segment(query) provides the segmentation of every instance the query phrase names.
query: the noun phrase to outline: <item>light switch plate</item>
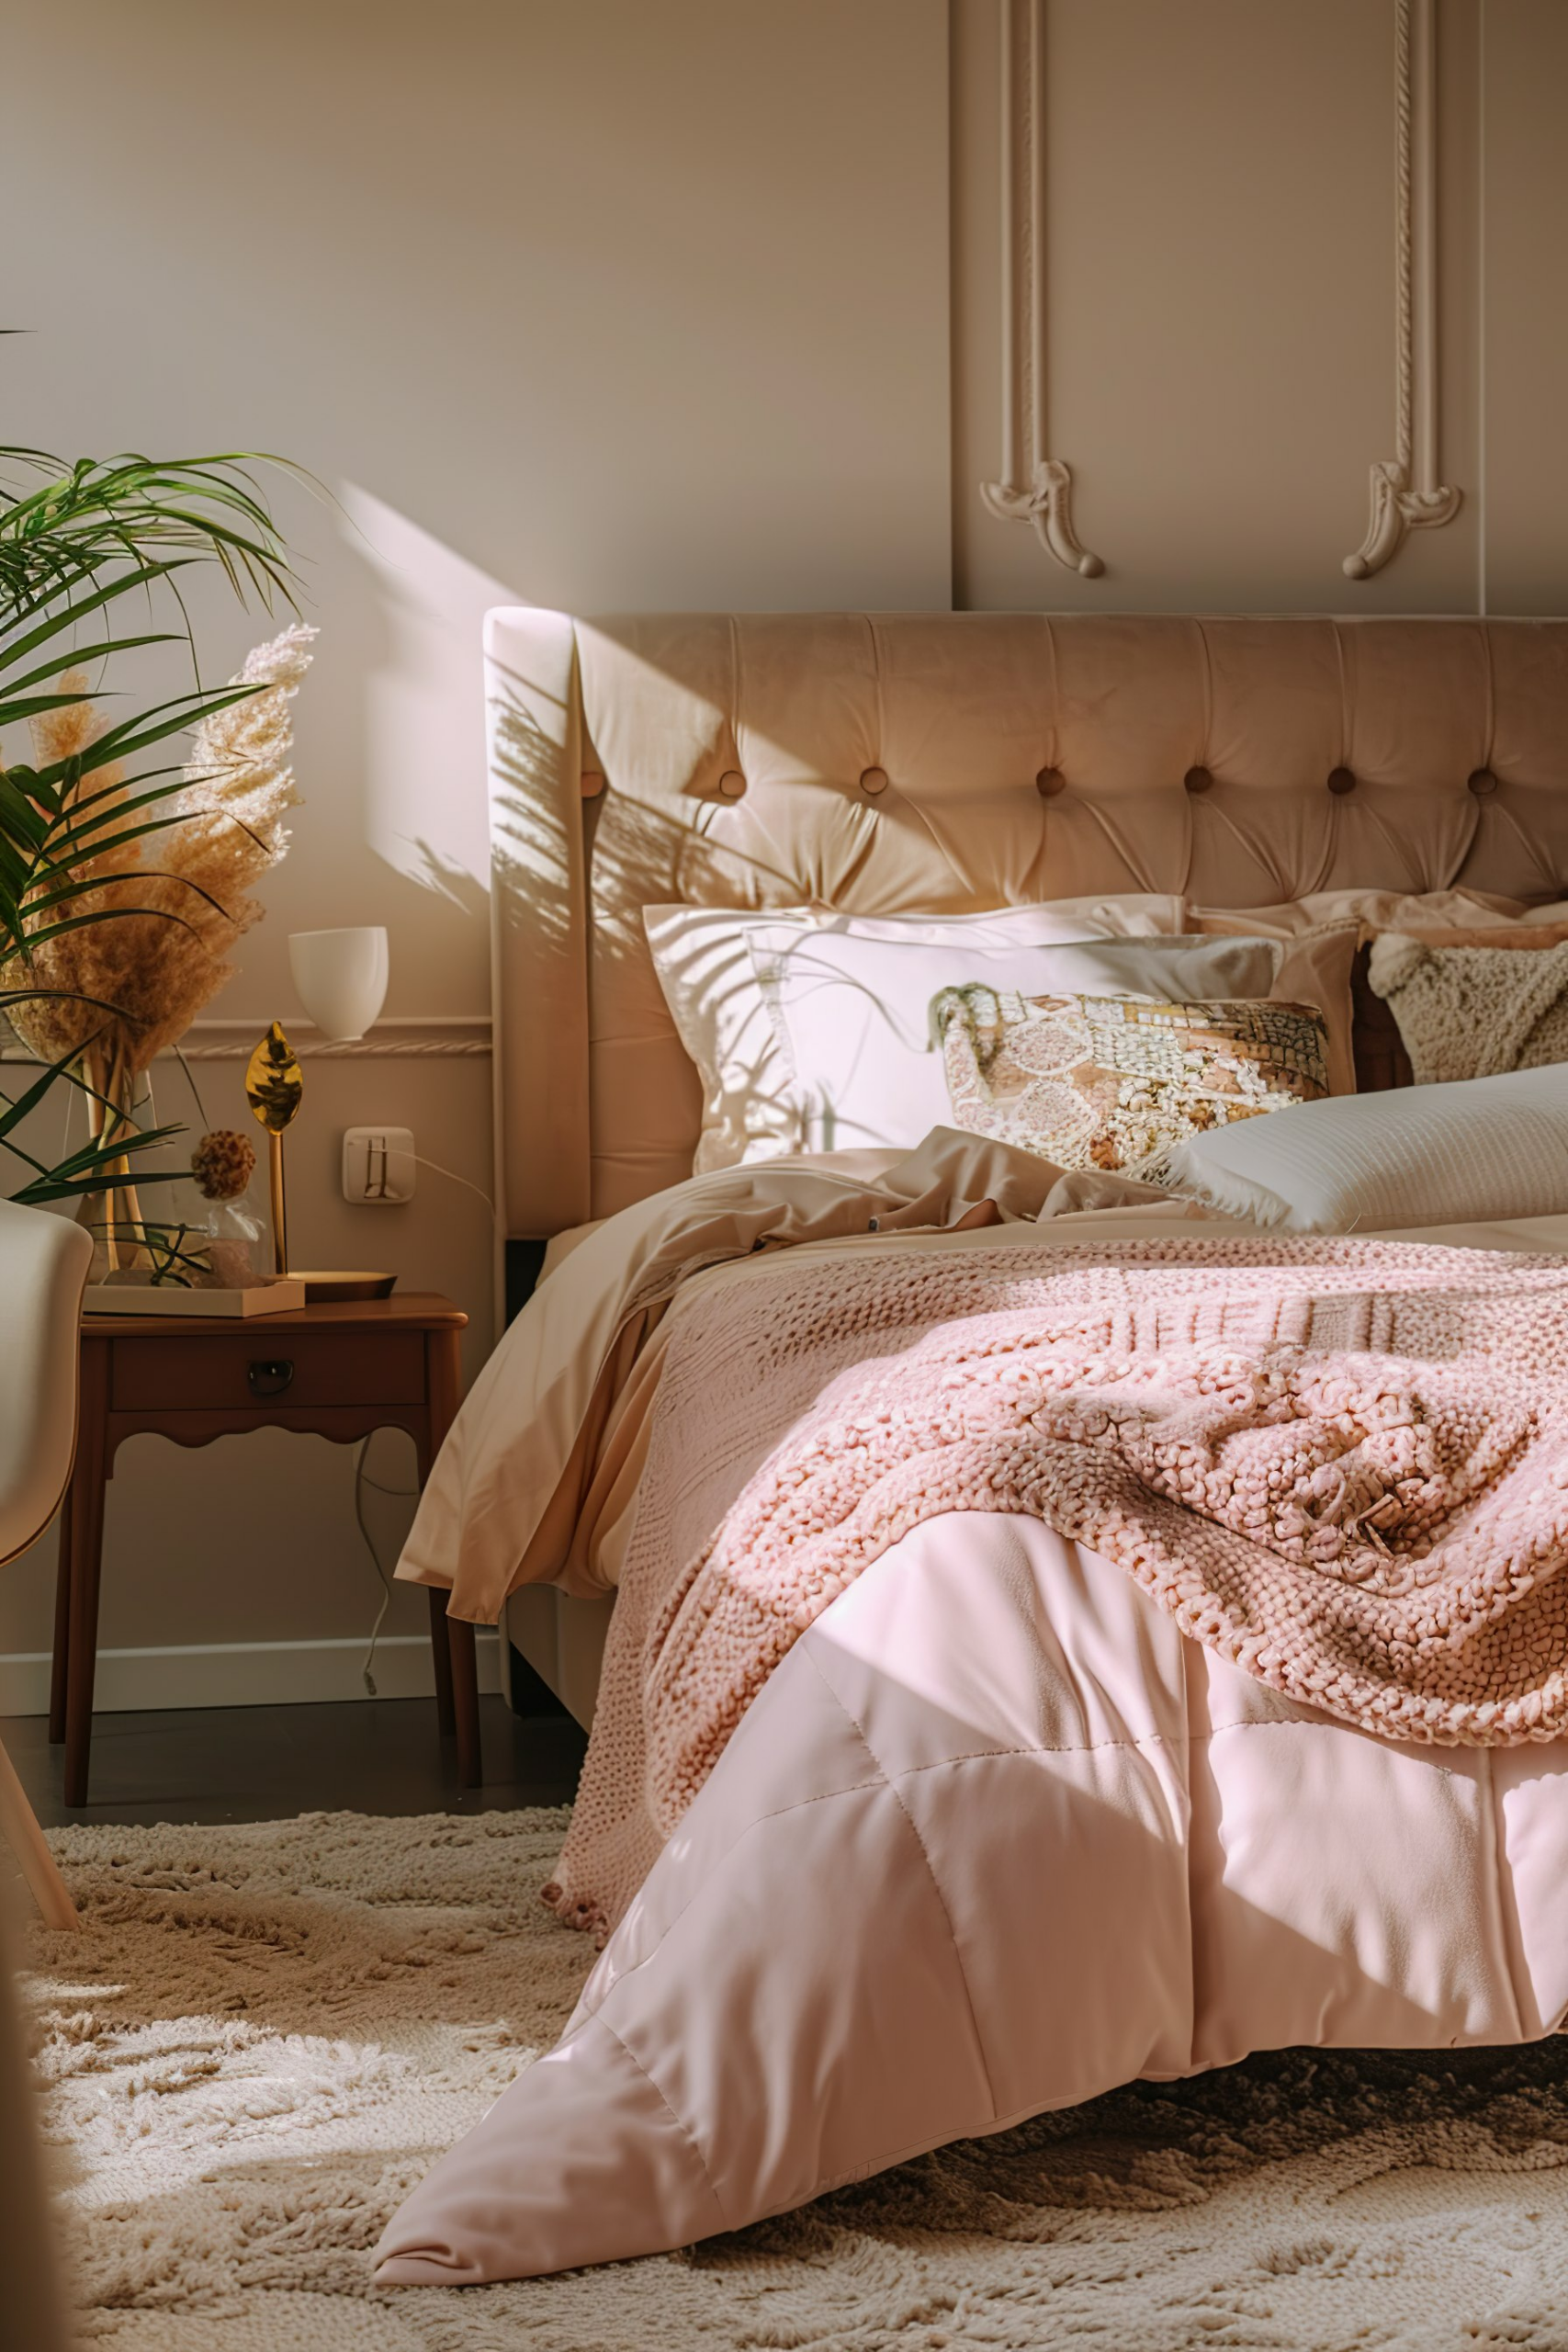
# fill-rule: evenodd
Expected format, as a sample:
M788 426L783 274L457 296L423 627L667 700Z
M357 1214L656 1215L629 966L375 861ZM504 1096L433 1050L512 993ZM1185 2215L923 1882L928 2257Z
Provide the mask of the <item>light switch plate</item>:
M343 1189L345 1201L361 1205L403 1204L411 1201L414 1195L416 1169L412 1131L403 1126L364 1125L346 1130L343 1140Z

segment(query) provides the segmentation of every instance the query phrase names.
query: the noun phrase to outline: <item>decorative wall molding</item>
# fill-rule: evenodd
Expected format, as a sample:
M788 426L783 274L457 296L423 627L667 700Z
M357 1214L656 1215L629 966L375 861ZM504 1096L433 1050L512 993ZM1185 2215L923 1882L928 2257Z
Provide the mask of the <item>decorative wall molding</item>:
M1395 457L1371 466L1371 514L1365 539L1341 567L1349 580L1368 580L1396 554L1410 529L1437 527L1451 520L1462 502L1460 490L1438 482L1438 367L1437 335L1436 55L1435 0L1394 0L1395 72Z
M423 1059L438 1057L487 1058L491 1053L491 1027L488 1015L383 1018L365 1039L334 1042L318 1037L308 1023L288 1023L291 1042L299 1059ZM197 1019L179 1048L187 1062L245 1060L272 1016L258 1015L248 1018ZM18 1044L6 1023L0 1020L0 1062L30 1061L33 1057ZM172 1051L159 1059L174 1059Z
M1078 538L1071 515L1073 476L1066 461L1048 455L1044 187L1045 0L999 0L1002 451L999 479L980 484L981 498L992 515L1032 523L1042 544L1057 561L1087 579L1104 572L1103 561ZM1436 130L1436 0L1393 0L1394 45L1395 212L1395 455L1370 466L1370 515L1365 539L1341 568L1350 580L1368 580L1393 560L1411 530L1438 527L1452 520L1462 502L1459 488L1439 481Z
M492 1047L489 1016L424 1016L379 1019L371 1034L358 1040L333 1041L320 1038L306 1023L286 1024L299 1059L412 1059L489 1057ZM267 1027L267 1018L251 1019L197 1020L180 1049L187 1060L208 1061L247 1058L255 1042Z
M1087 579L1102 574L1105 564L1077 536L1071 514L1072 475L1066 462L1047 455L1044 232L1044 0L999 0L1002 448L999 480L979 485L987 509L999 519L1031 522L1042 544L1057 561Z

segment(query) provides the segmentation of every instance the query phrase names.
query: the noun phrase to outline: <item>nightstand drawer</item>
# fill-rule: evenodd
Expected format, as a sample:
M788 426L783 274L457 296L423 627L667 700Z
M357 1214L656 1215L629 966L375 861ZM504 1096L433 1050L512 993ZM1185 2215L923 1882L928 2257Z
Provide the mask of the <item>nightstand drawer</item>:
M261 1403L283 1408L354 1405L421 1404L425 1398L424 1343L419 1332L354 1333L265 1331L265 1318L258 1318L254 1337L225 1334L204 1340L186 1327L177 1336L118 1340L113 1349L112 1408L118 1411L233 1410Z

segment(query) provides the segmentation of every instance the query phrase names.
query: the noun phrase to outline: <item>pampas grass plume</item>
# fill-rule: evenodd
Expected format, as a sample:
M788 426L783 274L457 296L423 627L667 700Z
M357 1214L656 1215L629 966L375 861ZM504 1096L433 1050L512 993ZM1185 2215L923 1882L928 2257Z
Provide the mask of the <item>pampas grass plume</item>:
M0 978L0 1002L28 1049L50 1061L91 1046L95 1064L139 1077L161 1048L177 1043L195 1018L232 976L231 948L265 911L250 892L288 846L285 813L299 802L293 776L290 704L311 662L315 628L298 623L251 653L231 683L262 690L206 718L196 729L180 791L152 812L177 823L102 857L87 856L75 874L96 885L69 912L113 914L112 918L40 943L26 966L15 960ZM36 754L40 765L85 751L102 730L93 705L80 702L32 722ZM6 990L29 987L62 989L98 1002L6 1002ZM114 793L106 811L125 797L118 769L105 767L85 778L81 794ZM67 692L86 684L79 671L61 682Z

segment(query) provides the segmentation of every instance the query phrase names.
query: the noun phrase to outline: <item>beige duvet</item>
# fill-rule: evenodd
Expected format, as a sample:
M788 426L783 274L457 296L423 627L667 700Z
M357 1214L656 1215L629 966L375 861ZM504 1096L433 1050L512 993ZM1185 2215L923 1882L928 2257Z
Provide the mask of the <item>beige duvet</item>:
M494 1623L508 1594L525 1584L549 1582L578 1597L603 1596L617 1584L664 1349L666 1315L676 1299L755 1255L788 1247L818 1254L878 1249L1006 1247L1010 1233L1040 1242L1039 1216L1079 1238L1086 1214L1130 1236L1197 1218L1223 1232L1233 1225L1125 1180L1066 1174L1032 1155L948 1130L938 1130L914 1153L857 1152L764 1162L696 1178L586 1230L550 1272L477 1379L429 1480L396 1574L402 1579L451 1589L450 1613L476 1623Z
M476 1380L427 1485L396 1573L400 1579L451 1590L450 1614L476 1623L494 1623L509 1594L530 1583L549 1583L576 1597L601 1598L615 1590L629 1532L673 1306L717 1281L743 1279L750 1257L787 1247L818 1257L878 1250L991 1250L1104 1234L1130 1239L1199 1222L1217 1234L1251 1228L1123 1178L1065 1173L1032 1155L950 1130L938 1130L913 1154L859 1152L763 1162L696 1178L575 1236ZM1568 1250L1568 1214L1510 1223L1420 1228L1393 1238L1529 1251Z

